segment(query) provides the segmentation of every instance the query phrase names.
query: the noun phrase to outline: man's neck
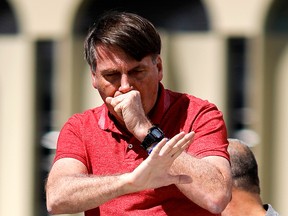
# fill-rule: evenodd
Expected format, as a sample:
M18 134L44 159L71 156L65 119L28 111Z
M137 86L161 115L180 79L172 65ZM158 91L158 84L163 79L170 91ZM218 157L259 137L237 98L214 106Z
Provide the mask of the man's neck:
M265 216L266 212L262 205L262 202L260 197L259 194L256 194L243 191L235 189L234 190L233 188L232 199L223 212L222 212L221 216L244 216L242 215L249 216L256 216L254 215L261 216Z

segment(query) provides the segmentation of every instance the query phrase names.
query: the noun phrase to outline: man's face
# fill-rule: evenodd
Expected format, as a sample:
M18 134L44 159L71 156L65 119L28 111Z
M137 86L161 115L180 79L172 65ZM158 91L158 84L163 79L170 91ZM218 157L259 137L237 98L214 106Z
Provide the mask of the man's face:
M145 57L139 62L126 55L122 50L112 47L97 46L97 64L96 71L92 73L92 81L93 85L98 91L104 102L105 102L106 97L116 97L132 90L136 90L140 92L143 108L146 114L152 109L155 104L157 97L159 82L163 79L162 62L161 57L157 56L154 61L150 55ZM108 105L108 108L111 113L115 115L113 108Z

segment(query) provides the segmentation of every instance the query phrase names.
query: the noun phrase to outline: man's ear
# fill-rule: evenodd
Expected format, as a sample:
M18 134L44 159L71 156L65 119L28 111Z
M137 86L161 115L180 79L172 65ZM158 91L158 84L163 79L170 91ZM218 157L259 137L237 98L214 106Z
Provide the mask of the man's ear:
M156 61L158 72L158 79L160 82L163 78L163 69L162 60L159 54L157 58L156 57Z
M97 89L97 81L96 72L92 71L91 72L91 76L92 84L95 89Z

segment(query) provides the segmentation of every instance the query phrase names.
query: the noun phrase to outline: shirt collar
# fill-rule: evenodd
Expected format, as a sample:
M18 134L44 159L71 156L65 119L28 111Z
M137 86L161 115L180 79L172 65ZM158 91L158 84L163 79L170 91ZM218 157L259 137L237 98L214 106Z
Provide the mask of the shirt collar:
M163 84L161 83L159 83L158 99L157 100L155 105L148 115L154 125L159 125L161 121L164 114L170 105L170 98L168 93L164 88Z

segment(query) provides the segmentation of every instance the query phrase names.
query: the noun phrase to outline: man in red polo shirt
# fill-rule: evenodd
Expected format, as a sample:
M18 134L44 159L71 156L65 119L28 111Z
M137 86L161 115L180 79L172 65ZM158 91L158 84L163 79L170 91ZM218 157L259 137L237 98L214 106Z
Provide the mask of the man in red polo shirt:
M147 19L135 14L123 12L109 12L101 17L91 28L85 41L85 56L91 69L93 87L98 90L103 100L103 105L72 116L65 124L60 133L58 141L55 159L47 180L46 190L48 211L52 214L75 213L84 211L86 216L107 215L184 215L202 216L217 215L224 209L231 198L231 177L227 145L228 145L226 128L222 114L215 105L194 96L165 89L161 82L163 75L162 61L160 56L161 46L161 39L155 28Z

